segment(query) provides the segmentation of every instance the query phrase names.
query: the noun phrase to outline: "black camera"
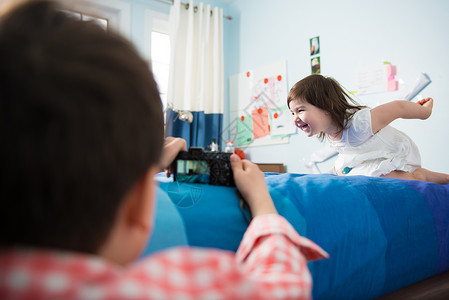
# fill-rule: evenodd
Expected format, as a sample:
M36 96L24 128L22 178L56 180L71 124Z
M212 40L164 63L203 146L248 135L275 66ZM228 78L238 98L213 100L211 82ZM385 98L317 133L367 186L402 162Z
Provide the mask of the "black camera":
M192 147L187 151L181 151L177 156L172 166L175 181L193 183L199 183L226 186L235 186L230 160L231 153L211 151L205 151L201 148Z

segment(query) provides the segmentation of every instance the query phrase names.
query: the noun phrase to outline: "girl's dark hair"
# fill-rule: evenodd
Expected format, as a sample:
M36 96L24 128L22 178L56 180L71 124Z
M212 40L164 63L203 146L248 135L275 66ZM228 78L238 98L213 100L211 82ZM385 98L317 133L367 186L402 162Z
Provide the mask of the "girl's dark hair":
M348 120L351 119L355 112L366 107L360 105L347 94L341 86L335 79L317 74L315 74L304 78L296 83L289 92L287 99L287 105L289 106L290 102L297 99L300 99L310 104L328 112L329 112L333 122L337 125L340 133L344 129ZM319 139L324 140L325 135L322 131L319 136ZM348 100L353 103L348 103Z
M2 215L0 219L0 247L19 245L68 249L92 253L96 253L107 238L126 193L150 167L158 164L163 142L163 126L162 107L157 86L147 64L128 41L112 31L106 31L94 23L77 21L51 1L30 1L2 17L0 24L0 186Z

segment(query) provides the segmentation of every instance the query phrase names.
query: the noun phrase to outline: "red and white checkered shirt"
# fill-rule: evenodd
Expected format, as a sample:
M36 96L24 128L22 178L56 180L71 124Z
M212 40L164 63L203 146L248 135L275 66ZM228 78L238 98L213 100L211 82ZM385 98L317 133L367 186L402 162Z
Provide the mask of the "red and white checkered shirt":
M186 247L176 248L158 253L143 259L127 267L121 267L99 257L82 254L31 249L15 249L5 250L0 253L0 299L174 299L178 300L189 299L310 299L312 282L307 266L307 261L328 257L327 253L308 239L301 237L285 219L277 215L263 215L255 218L251 223L236 254L224 250L190 248Z

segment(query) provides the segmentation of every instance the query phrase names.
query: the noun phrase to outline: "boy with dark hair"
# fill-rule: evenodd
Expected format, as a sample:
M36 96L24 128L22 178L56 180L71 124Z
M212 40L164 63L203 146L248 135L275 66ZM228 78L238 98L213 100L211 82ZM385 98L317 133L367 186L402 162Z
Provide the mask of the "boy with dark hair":
M307 260L325 257L326 253L307 239L300 237L286 221L277 214L264 181L263 173L252 163L232 155L232 165L236 185L249 204L254 218L236 255L219 250L175 249L134 262L147 242L153 226L155 181L153 176L163 167L167 167L177 153L186 147L182 139L172 139L163 151L163 125L162 108L158 90L152 74L131 44L114 32L107 32L93 23L77 21L62 11L57 4L47 1L31 1L19 6L0 18L0 111L1 203L3 214L0 220L0 298L59 299L127 299L239 299L310 298L311 280L306 264Z

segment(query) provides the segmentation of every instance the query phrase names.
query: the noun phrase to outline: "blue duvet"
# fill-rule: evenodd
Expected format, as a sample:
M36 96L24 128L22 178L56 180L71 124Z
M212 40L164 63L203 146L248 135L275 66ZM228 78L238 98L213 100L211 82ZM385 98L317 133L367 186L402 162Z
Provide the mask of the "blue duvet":
M308 263L314 281L313 292L314 299L372 299L449 269L449 186L423 182L360 176L340 177L329 175L267 174L266 181L271 195L280 214L287 218L299 233L315 242L330 254L330 259ZM154 233L144 255L173 246L186 245L217 248L235 251L248 224L240 211L239 202L235 194L235 188L173 182L161 182L158 198L158 205Z

